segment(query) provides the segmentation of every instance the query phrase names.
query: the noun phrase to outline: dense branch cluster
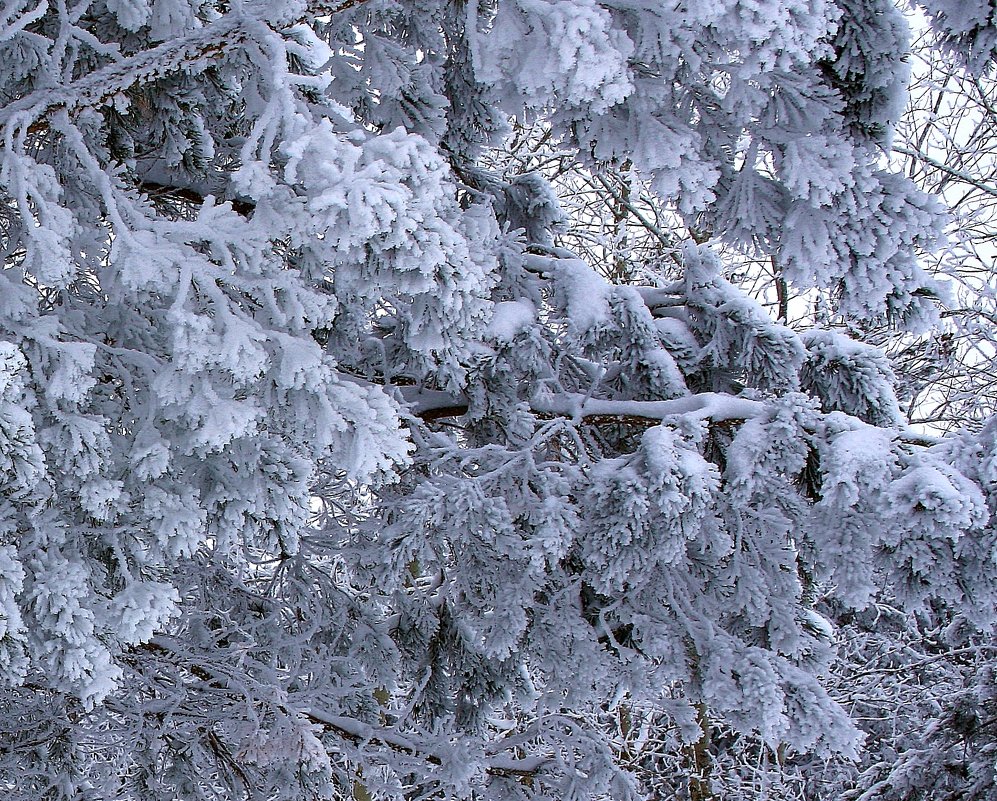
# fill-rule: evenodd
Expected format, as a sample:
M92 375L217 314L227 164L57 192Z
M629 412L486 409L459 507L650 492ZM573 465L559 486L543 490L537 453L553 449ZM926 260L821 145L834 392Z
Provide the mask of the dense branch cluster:
M687 5L649 0L276 0L82 0L78 3L8 1L0 10L0 700L0 794L17 801L197 801L211 799L555 799L750 796L747 760L773 757L799 787L883 791L896 774L849 769L864 739L846 707L835 642L860 653L876 640L853 634L882 608L903 619L947 621L951 649L982 655L997 601L997 428L939 441L907 429L886 357L831 327L793 332L727 280L715 245L772 259L785 286L822 291L832 318L923 329L936 319L937 285L920 263L946 226L942 206L881 160L904 102L907 23L888 0L770 0ZM534 122L590 175L635 173L690 234L634 270L584 259L562 239L572 223L541 173L497 168L512 119ZM947 5L928 4L947 43L977 65L992 60L991 19L957 30ZM993 697L964 686L966 705L992 712ZM625 187L610 183L623 210L636 209Z

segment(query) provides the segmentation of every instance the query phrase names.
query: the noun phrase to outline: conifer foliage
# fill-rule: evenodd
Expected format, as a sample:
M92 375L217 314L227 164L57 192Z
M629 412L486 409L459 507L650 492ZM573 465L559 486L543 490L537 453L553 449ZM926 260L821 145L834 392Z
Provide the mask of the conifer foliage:
M831 292L839 318L930 326L937 287L917 259L940 238L943 210L879 159L904 101L906 24L889 0L765 0L683 4L656 0L55 0L8 0L0 12L0 795L15 801L174 801L312 799L582 799L717 795L732 742L749 742L784 759L857 755L859 731L827 689L837 636L823 609L864 610L883 599L910 613L950 613L978 632L994 623L997 484L994 432L934 445L905 429L883 355L830 329L796 334L728 283L710 240L774 257L792 284ZM697 235L644 285L617 285L554 238L569 223L544 179L533 172L507 180L487 168L513 116L545 120L560 145L591 170L628 161ZM943 31L985 65L989 18L968 32L952 29L954 3L930 3Z

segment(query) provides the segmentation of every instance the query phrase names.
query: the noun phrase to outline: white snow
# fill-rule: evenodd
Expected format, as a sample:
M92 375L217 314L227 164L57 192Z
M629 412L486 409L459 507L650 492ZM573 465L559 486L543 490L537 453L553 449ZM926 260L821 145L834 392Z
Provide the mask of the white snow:
M568 319L577 331L589 331L601 325L608 325L610 321L609 296L613 288L587 263L579 259L564 259L558 263L555 278L558 288L562 294Z
M510 342L524 330L534 323L536 316L536 308L532 303L524 299L495 303L492 318L487 329L488 336L498 342Z

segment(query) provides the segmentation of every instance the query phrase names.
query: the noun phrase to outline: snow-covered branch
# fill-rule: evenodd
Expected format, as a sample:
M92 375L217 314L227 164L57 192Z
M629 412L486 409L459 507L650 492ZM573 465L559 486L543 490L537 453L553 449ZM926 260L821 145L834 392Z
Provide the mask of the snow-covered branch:
M361 746L381 746L402 754L419 759L436 766L445 765L445 759L428 747L419 744L410 737L383 727L374 726L343 716L330 715L311 709L300 713L310 720ZM553 759L539 754L520 758L493 753L482 757L481 769L489 775L523 778L534 776Z
M257 17L245 12L231 11L215 20L155 46L120 59L62 85L39 88L6 105L0 112L0 129L10 130L11 126L25 128L36 125L41 118L56 109L75 110L98 107L133 86L144 84L178 72L198 73L207 65L235 52L250 40L260 25L290 25L296 20L268 20L265 14ZM307 8L309 16L330 16L356 8L370 0L343 0L343 2L311 2Z
M623 0L377 1L11 0L0 5L0 584L0 797L14 801L339 798L574 801L793 796L784 775L795 769L814 801L845 797L859 785L842 772L823 784L820 764L859 755L860 733L831 690L848 672L834 652L850 619L889 639L878 610L928 625L958 659L989 660L983 637L997 622L996 423L940 441L907 432L889 359L848 332L929 321L934 286L921 258L945 225L939 207L880 158L902 97L906 26L891 2L872 0L689 4ZM731 279L731 248L762 254L787 286L819 295L823 325L804 332L778 322ZM975 747L990 719L984 679L955 710ZM948 670L949 661L891 650L882 677L902 675L894 656L920 671ZM509 116L537 122L503 159ZM990 324L991 307L964 303L967 329ZM587 194L562 204L570 183Z
M735 397L721 393L703 393L675 399L658 401L612 400L592 399L576 393L565 393L560 395L536 396L530 401L530 408L538 414L563 416L580 421L602 418L626 418L636 421L658 421L681 416L689 419L722 421L743 420L761 415L765 408L764 402ZM468 410L467 400L439 391L402 387L401 392L412 414L427 420L464 415Z
M693 420L711 420L717 422L748 419L762 415L766 407L762 402L719 393L701 393L685 397L658 401L608 400L588 398L574 393L531 400L531 408L537 412L564 416L577 420L587 420L601 418L624 418L647 421L660 421L678 417Z
M198 71L198 65L220 57L244 44L253 21L241 15L230 14L175 39L142 51L98 69L64 85L37 89L9 104L0 111L0 127L9 131L12 126L26 128L54 109L64 109L71 112L77 109L99 106L134 85L150 81L181 70Z

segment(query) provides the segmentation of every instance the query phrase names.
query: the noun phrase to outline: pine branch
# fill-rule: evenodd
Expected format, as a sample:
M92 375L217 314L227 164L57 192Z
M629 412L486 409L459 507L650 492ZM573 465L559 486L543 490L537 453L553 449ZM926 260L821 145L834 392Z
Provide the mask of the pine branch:
M37 121L56 110L64 109L70 112L78 109L98 106L138 83L152 80L185 68L190 69L200 61L217 59L244 43L248 37L248 24L253 21L243 16L228 15L184 36L140 52L97 70L75 81L59 86L37 90L6 106L0 113L0 126L7 130L12 126L31 126L32 131L44 126L37 126Z
M241 14L231 13L194 31L115 62L62 86L44 88L30 93L0 110L0 128L25 127L34 132L48 126L38 124L39 120L56 110L63 109L68 111L99 106L138 83L147 82L182 70L197 71L197 65L218 60L242 45L251 37L252 28L267 24L263 20ZM308 6L308 17L329 16L356 8L370 0L345 0L337 3L313 3Z
M353 718L328 715L310 710L301 713L309 720L355 743L370 743L383 745L394 751L425 760L427 763L438 766L443 764L441 757L422 748L411 740L390 730L365 724ZM490 757L485 767L485 772L491 776L533 777L551 759L538 755L530 757L514 758L498 756Z
M384 747L391 751L416 758L434 766L441 766L445 762L438 754L402 734L385 727L374 726L346 716L332 715L311 709L298 709L291 706L279 705L280 711L292 718L298 715L356 745L371 745ZM135 648L125 657L133 659L144 653L153 654L174 666L185 670L206 685L219 691L241 697L242 689L230 687L230 679L225 674L212 669L208 664L174 644L171 638L161 636ZM487 775L522 778L534 776L552 759L538 755L517 758L504 756L500 753L493 753L486 758L484 769Z

